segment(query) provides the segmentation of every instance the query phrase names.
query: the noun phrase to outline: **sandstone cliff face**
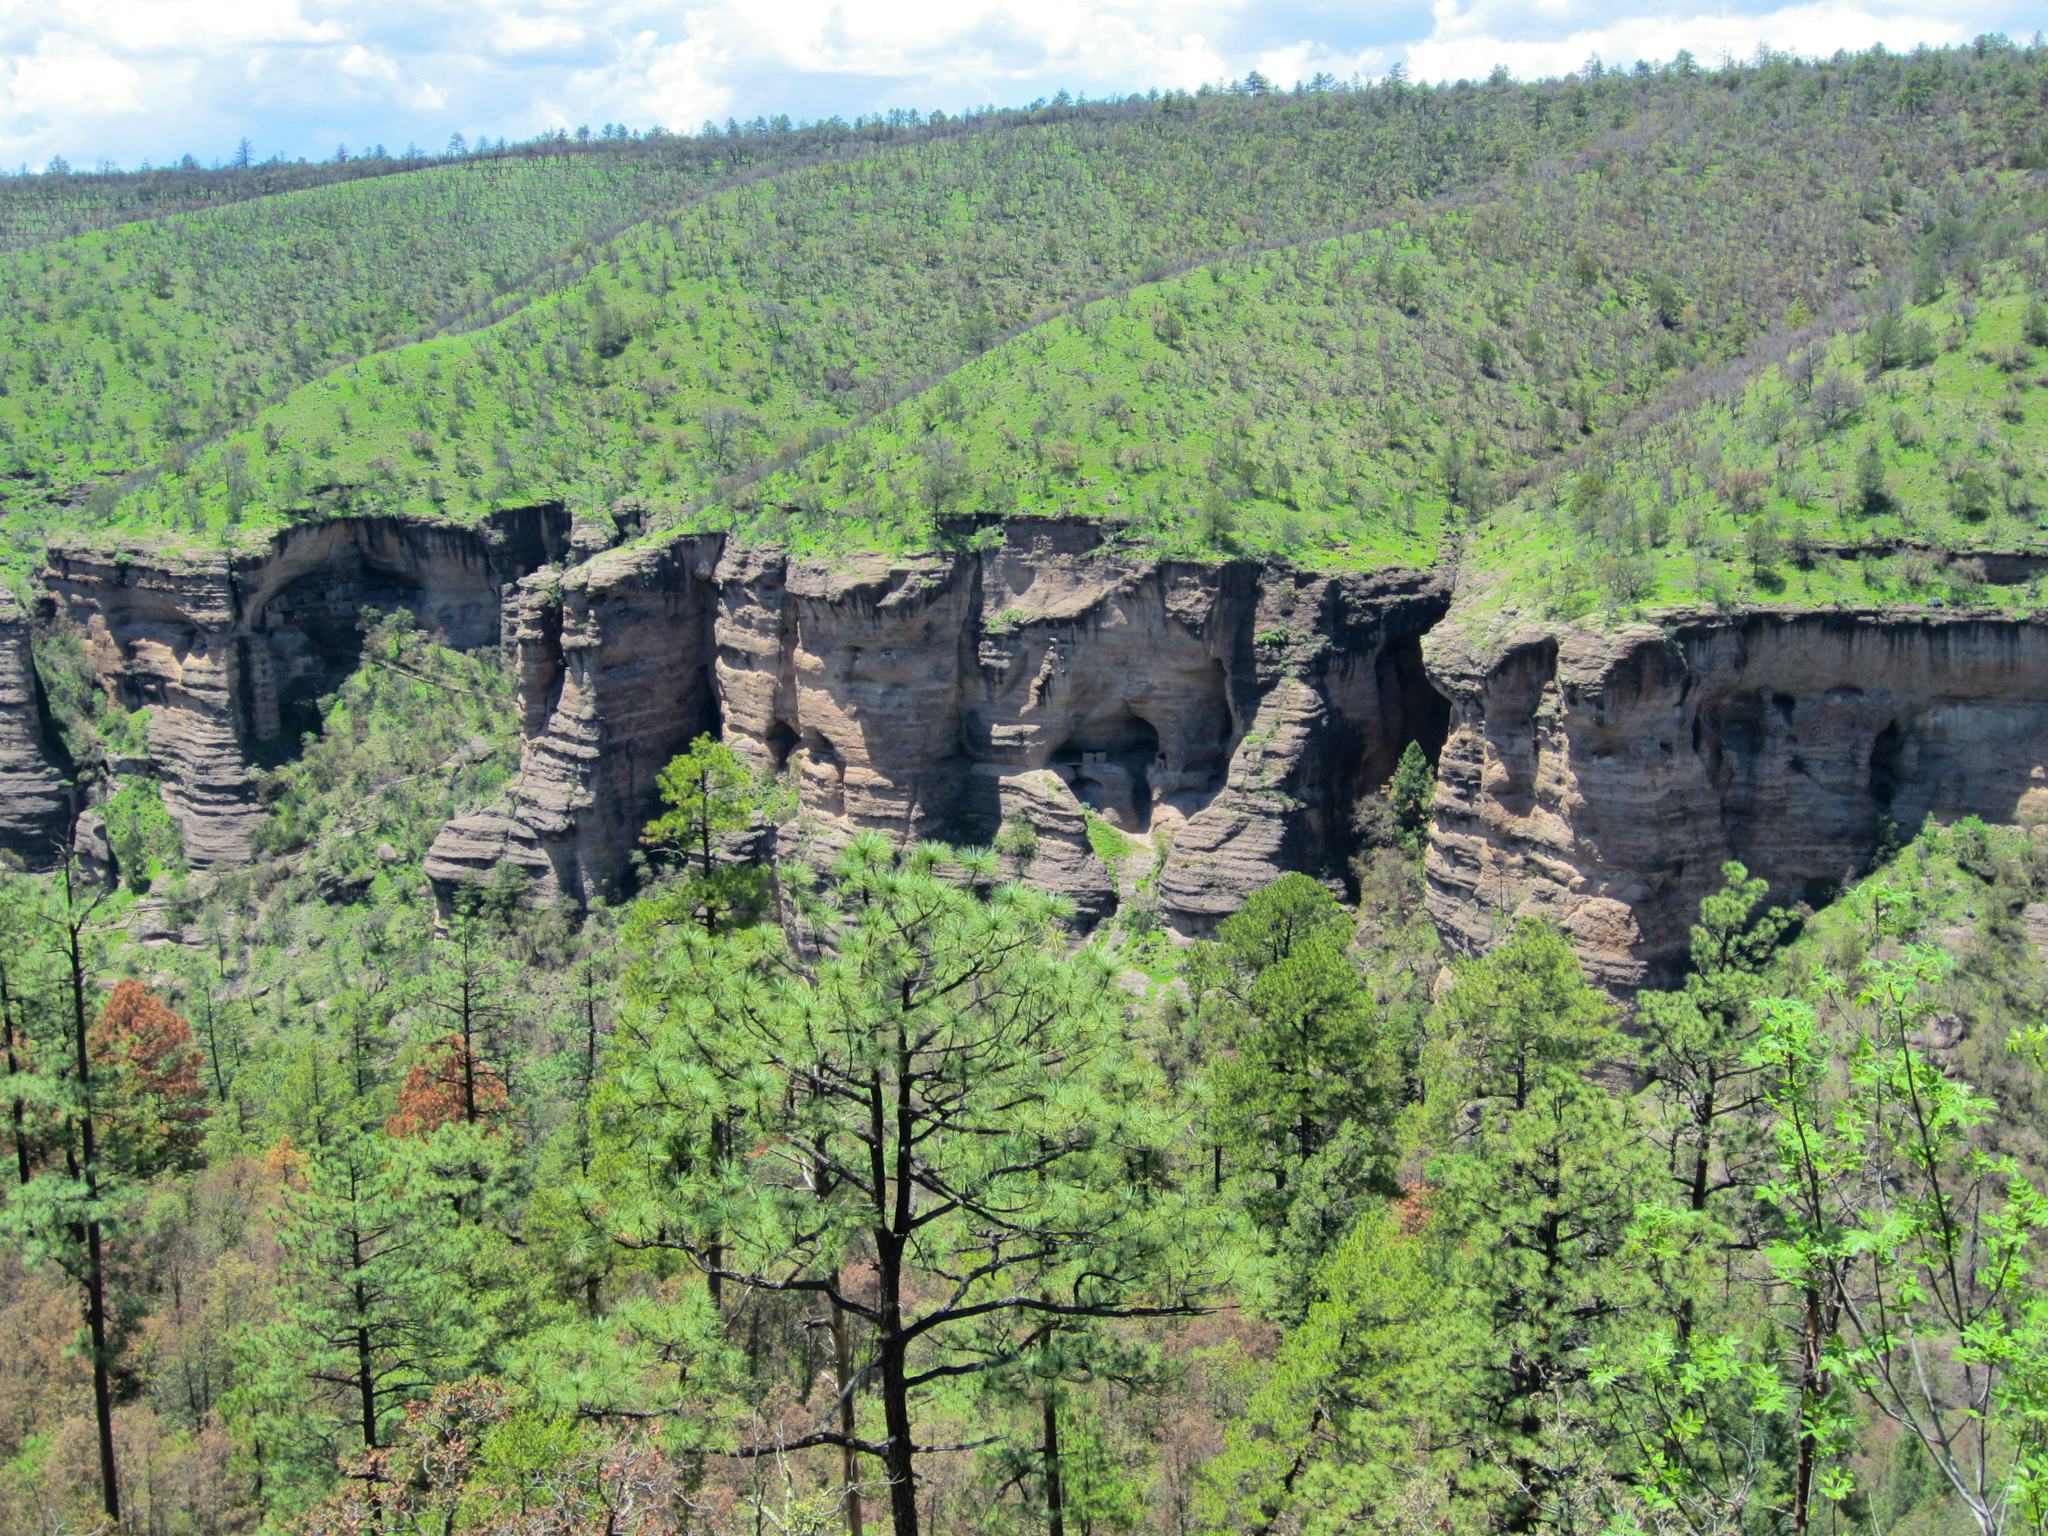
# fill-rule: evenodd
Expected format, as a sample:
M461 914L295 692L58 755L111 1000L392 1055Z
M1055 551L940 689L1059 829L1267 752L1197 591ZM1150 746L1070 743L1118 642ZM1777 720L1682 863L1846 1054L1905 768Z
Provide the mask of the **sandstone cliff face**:
M1024 878L1070 897L1085 921L1115 905L1117 882L1088 844L1087 813L1155 842L1157 901L1178 927L1201 931L1283 869L1341 876L1355 805L1388 777L1405 742L1444 743L1427 865L1432 913L1454 950L1479 949L1521 911L1559 920L1598 980L1621 989L1668 976L1683 954L1687 925L1731 856L1771 880L1778 900L1819 899L1865 867L1887 821L1909 830L1925 816L2048 817L2048 626L1982 616L1778 611L1676 617L1618 632L1532 631L1481 645L1465 635L1440 575L1335 575L1126 558L1086 524L1020 521L947 554L818 562L692 536L604 552L566 571L552 562L583 552L563 514L542 508L469 531L366 518L295 528L258 555L169 557L60 545L44 576L51 609L79 633L99 682L123 707L150 709L149 752L196 866L247 858L258 818L252 761L295 740L316 698L358 661L357 610L405 608L456 646L504 645L519 671L523 766L506 802L445 828L427 864L440 891L504 870L539 896L584 903L622 888L664 764L702 731L716 731L758 767L793 774L800 811L781 834L817 857L859 832L986 841L1011 821L1034 830ZM0 848L47 863L76 811L16 608L0 601Z
M506 610L508 643L516 648L522 718L522 767L505 804L458 820L442 831L428 854L427 872L444 891L502 868L520 876L536 890L584 904L609 890L625 869L645 817L634 812L658 799L654 775L696 736L717 724L709 683L711 636L710 576L720 544L714 539L678 539L660 545L609 552L569 571L545 570L524 581Z
M1241 564L1202 566L1119 558L1086 524L1011 524L998 547L909 559L813 562L686 539L605 556L561 580L558 640L533 610L535 582L521 598L522 770L506 805L454 823L435 844L428 872L444 890L502 864L534 877L539 895L584 901L619 886L639 828L658 806L652 774L699 731L714 728L758 767L793 771L801 806L791 832L825 852L858 831L986 841L1011 817L1031 822L1039 845L1025 877L1072 897L1086 918L1114 903L1114 880L1087 847L1084 806L1130 832L1172 834L1158 889L1168 914L1200 927L1284 868L1340 865L1352 803L1387 774L1408 739L1440 729L1440 704L1420 673L1419 638L1447 601L1440 581L1418 573L1308 577Z
M1558 920L1597 980L1623 988L1668 978L1684 957L1687 927L1731 856L1770 881L1776 900L1819 900L1866 867L1887 819L1908 832L1924 818L1976 814L2002 822L2048 815L2048 625L1964 615L1763 611L1733 616L1679 616L1659 628L1518 635L1472 656L1454 624L1434 634L1426 648L1433 678L1454 703L1427 858L1430 912L1454 949L1473 952L1524 911Z
M68 837L74 807L69 771L48 720L33 660L28 620L11 592L0 586L0 852L11 853L33 868L49 865Z
M565 548L569 519L557 509L539 508L501 515L474 531L382 518L339 519L286 530L258 555L173 554L72 543L54 545L42 579L56 617L78 631L100 686L125 709L149 708L149 746L167 807L183 829L188 857L199 868L247 858L258 818L251 761L268 744L286 745L312 723L312 702L355 666L358 656L357 612L363 607L410 610L429 628L462 647L491 643L497 636L501 588Z

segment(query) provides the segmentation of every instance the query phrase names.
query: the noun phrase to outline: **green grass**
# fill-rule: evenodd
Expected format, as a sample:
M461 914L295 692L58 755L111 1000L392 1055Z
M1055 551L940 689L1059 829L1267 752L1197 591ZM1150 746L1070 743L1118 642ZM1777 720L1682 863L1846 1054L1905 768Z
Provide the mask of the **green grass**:
M1131 839L1100 815L1092 810L1084 810L1084 817L1087 839L1092 852L1106 864L1114 867L1130 856L1135 846Z
M1503 510L1473 543L1477 581L1466 611L1496 620L1642 614L1670 606L1951 604L2036 612L2048 603L2040 579L1986 582L1984 564L2002 555L2048 557L2048 347L2027 341L2022 325L2042 295L2047 254L2038 199L2024 211L2026 233L2011 255L1899 314L1901 325L1923 336L1922 356L1878 368L1869 344L1873 319L1798 349L1787 363L1761 370L1729 396L1617 438L1615 447ZM1881 491L1866 497L1866 459L1879 467ZM1831 389L1841 403L1822 410Z
M1796 299L1905 262L1917 219L1866 192L1892 174L1945 194L1970 219L2009 194L1976 171L1996 142L1931 138L1893 94L1895 63L1853 65L1722 83L1654 76L1530 88L1166 100L1133 116L946 137L730 188L627 232L598 254L585 277L494 325L365 357L303 387L198 454L182 455L83 522L199 540L337 512L386 511L468 520L500 506L553 500L594 511L627 501L684 526L742 526L801 545L898 549L928 545L940 519L965 511L1077 511L1124 521L1150 547L1368 565L1430 558L1453 501L1469 512L1544 476L1566 448L1756 343ZM1992 64L1942 55L1954 93L2004 86ZM1349 224L1382 231L1332 245L1325 232Z

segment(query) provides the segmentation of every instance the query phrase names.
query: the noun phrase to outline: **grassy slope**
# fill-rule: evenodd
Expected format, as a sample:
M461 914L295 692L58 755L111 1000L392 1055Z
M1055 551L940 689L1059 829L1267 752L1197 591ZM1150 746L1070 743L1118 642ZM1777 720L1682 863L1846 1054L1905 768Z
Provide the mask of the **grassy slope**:
M1786 309L1846 286L1875 262L1901 259L1906 231L1868 226L1848 193L1812 200L1809 187L1829 170L1850 187L1868 141L1820 143L1805 160L1771 156L1734 188L1726 165L1752 124L1736 116L1669 132L1640 155L1606 152L1573 173L1503 186L1481 206L1423 216L1396 228L1212 266L1054 321L964 366L936 387L734 498L734 514L762 535L837 546L920 541L940 514L965 510L1098 515L1119 522L1137 543L1187 554L1218 546L1330 565L1429 560L1445 525L1552 471L1566 447L1611 437L1622 401L1656 399L1743 350ZM1683 226L1684 243L1650 251L1635 235ZM1675 293L1668 324L1658 302Z
M1995 235L2006 256L1972 275L1952 273L1940 295L1900 310L1901 325L1922 330L1929 350L1882 369L1873 367L1869 317L1853 330L1822 334L1777 365L1761 368L1698 407L1621 436L1616 446L1505 509L1473 542L1473 573L1480 578L1465 608L1498 621L1639 613L1665 606L1762 602L1863 605L1944 601L2035 611L2045 603L2039 579L1986 585L1971 556L2048 555L2048 347L2026 340L2025 318L2048 294L2048 242L2040 235L2041 202L2029 197L2014 217L2023 236ZM1865 460L1874 452L1883 480L1878 497L1864 498ZM1822 409L1831 387L1854 408Z
M132 502L130 515L198 530L220 526L237 478L255 507L388 506L464 517L508 500L641 498L709 521L795 506L797 539L896 546L922 540L934 515L984 506L1130 508L1164 547L1188 545L1188 516L1221 482L1250 547L1351 563L1417 555L1449 491L1439 470L1454 438L1480 463L1472 484L1510 488L1537 476L1584 416L1597 426L1757 341L1795 300L1817 307L1903 261L1927 198L1971 208L1996 189L1968 168L1999 156L1995 138L1929 133L1923 112L1902 108L1891 74L1847 69L1720 82L1611 79L1599 88L1215 103L1191 124L1166 113L1093 138L1068 131L915 148L860 175L845 166L732 192L624 240L585 282L491 331L381 357L299 393L217 455ZM1345 253L1274 258L1222 315L1193 276L1006 347L794 476L734 494L803 447L883 409L906 382L957 366L981 329L1006 330L1057 304L1232 243L1285 241L1425 187L1410 162L1457 144L1466 159L1434 174L1469 206L1411 213L1396 260L1420 275L1419 323L1393 312L1382 271L1364 284ZM1179 302L1200 321L1171 345L1153 324L1154 307ZM1870 189L1914 188L1871 217ZM1956 96L1983 83L1957 58ZM607 325L625 342L613 358L596 341ZM1477 365L1483 341L1496 348L1495 380Z
M148 488L123 511L196 529L218 529L228 512L231 452L244 454L254 514L308 505L401 507L462 517L508 501L635 492L678 498L706 495L726 473L801 446L809 433L845 425L999 335L1067 302L1200 256L1345 224L1365 207L1489 171L1527 127L1529 100L1506 93L1474 100L1456 144L1434 142L1429 114L1370 95L1268 103L1222 99L1189 112L1168 104L1131 123L1065 124L948 139L733 190L623 236L587 280L492 329L375 358L299 392L182 476Z
M417 169L419 163L390 157L363 157L340 162L265 161L242 168L171 167L135 172L76 172L68 174L0 175L0 251L11 251L144 219L160 218L278 194Z
M328 185L112 228L0 255L0 474L17 482L0 504L136 468L245 414L266 398L335 364L466 316L614 230L732 178L731 161L692 149L688 153L492 158Z

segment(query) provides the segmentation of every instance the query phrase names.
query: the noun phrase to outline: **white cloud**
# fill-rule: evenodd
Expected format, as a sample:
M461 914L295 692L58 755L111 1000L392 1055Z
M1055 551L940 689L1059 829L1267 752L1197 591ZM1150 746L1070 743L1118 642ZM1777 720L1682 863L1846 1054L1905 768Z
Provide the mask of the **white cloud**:
M692 11L692 31L717 40L727 58L785 74L831 78L851 77L904 82L923 89L933 105L948 94L997 82L1057 78L1076 88L1143 85L1190 86L1219 78L1227 68L1225 57L1212 43L1246 7L1240 0L1171 4L1158 0L1122 0L1104 5L1061 0L1026 5L1014 0L787 0L755 6L727 0Z
M1394 61L1394 51L1376 47L1347 52L1334 51L1320 43L1303 41L1261 52L1255 62L1260 73L1282 86L1313 79L1317 74L1327 74L1340 81L1375 79L1384 74Z
M1667 61L1686 48L1704 63L1715 63L1724 53L1747 59L1759 44L1803 56L1828 56L1842 48L1866 48L1879 41L1893 49L1960 43L1986 27L1957 19L1843 3L1800 4L1751 13L1727 10L1630 16L1601 20L1599 8L1578 0L1549 0L1560 23L1581 23L1568 31L1527 27L1528 12L1520 7L1483 3L1461 8L1452 0L1438 0L1432 35L1407 49L1408 66L1418 79L1482 78L1499 64L1521 79L1559 75L1576 70L1595 53L1610 67L1644 60Z
M40 39L33 53L0 65L0 119L17 116L39 116L78 113L94 115L123 114L141 110L140 77L134 68L93 45L66 36Z
M588 35L582 26L566 17L558 15L532 15L514 11L496 17L492 23L489 42L497 53L504 56L548 54L580 45Z
M1614 65L1689 49L1708 62L1726 50L1745 57L1759 41L1802 53L1958 41L1982 30L2032 31L2016 0L1825 0L1741 0L1707 9L1701 0L1637 0L1061 0L0 0L0 162L163 158L189 150L213 159L247 133L262 152L326 154L336 141L442 144L450 132L524 135L561 125L616 121L681 129L729 115L847 116L899 106L946 109L1022 102L1067 88L1095 96L1238 79L1254 67L1284 85L1319 73L1375 78L1400 58L1421 78L1481 77L1499 62L1523 77L1568 72L1594 51Z
M386 55L358 45L351 45L342 50L337 61L340 72L356 80L390 83L397 83L398 68L395 60Z
M25 1L17 7L25 13L47 8L61 14L63 29L74 37L91 37L112 51L132 56L203 55L233 48L334 43L345 35L338 22L313 22L302 16L297 0L67 0L60 6L41 7Z

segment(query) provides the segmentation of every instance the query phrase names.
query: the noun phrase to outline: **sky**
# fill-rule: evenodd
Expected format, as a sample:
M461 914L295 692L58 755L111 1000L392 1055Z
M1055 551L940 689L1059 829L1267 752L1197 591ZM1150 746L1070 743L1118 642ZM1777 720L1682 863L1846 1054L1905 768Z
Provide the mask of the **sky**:
M1254 68L1284 86L1318 73L1375 80L1399 62L1417 79L1483 78L1497 63L1521 79L1566 73L1596 52L1608 66L1667 59L1684 48L1706 62L1767 47L1808 56L1881 44L1896 50L1961 42L1988 31L2027 41L2043 19L2038 0L1737 0L1727 5L1484 0L1277 0L466 0L0 0L0 168L42 167L59 154L76 167L227 159L247 136L257 157L328 158L338 146L443 149L452 135L520 138L582 124L693 131L705 121L786 114L795 119L1026 103L1064 89L1092 97L1237 80Z

